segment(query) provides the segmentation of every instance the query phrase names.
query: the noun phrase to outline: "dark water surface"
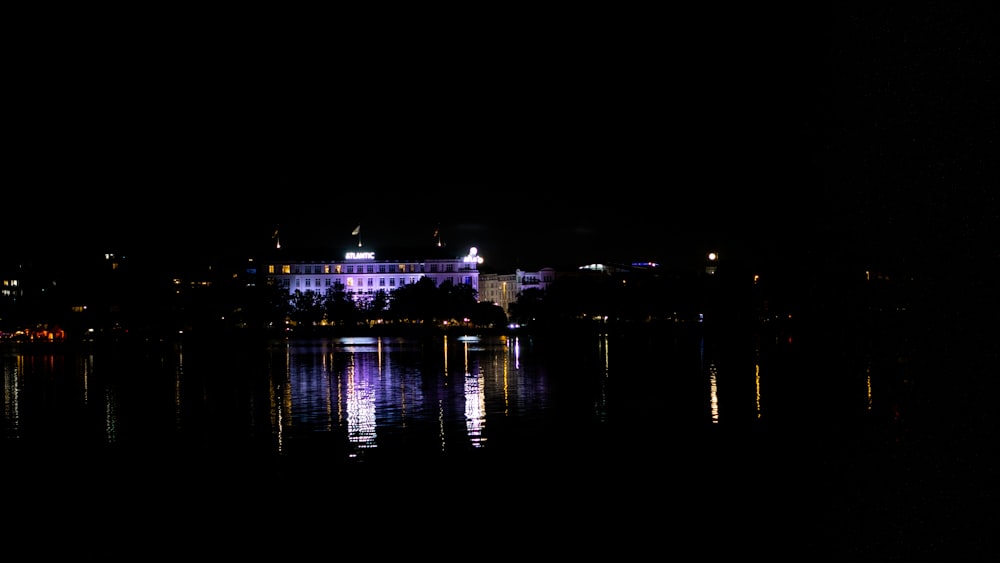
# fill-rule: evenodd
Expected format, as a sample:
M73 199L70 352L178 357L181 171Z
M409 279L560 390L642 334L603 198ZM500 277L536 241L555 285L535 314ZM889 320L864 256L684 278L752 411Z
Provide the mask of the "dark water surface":
M975 560L994 549L997 526L996 419L972 376L942 377L941 369L973 370L974 362L927 363L920 344L902 339L862 340L774 331L724 335L688 329L620 334L394 337L124 341L72 344L3 344L3 497L9 532L34 529L85 544L92 554L129 555L128 538L142 543L146 554L203 546L220 555L288 555L320 545L345 552L476 559L506 552L509 556L697 557L792 556L805 560Z

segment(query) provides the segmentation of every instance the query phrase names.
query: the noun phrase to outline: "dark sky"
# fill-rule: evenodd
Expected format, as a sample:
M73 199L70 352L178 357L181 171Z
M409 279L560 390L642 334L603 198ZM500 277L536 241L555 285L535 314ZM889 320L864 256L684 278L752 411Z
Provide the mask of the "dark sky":
M9 82L15 94L6 111L7 167L3 203L7 250L26 254L122 247L170 252L244 251L268 243L277 224L285 245L348 248L357 241L349 233L360 222L366 246L431 244L438 224L446 243L459 249L474 243L497 266L532 268L558 262L654 260L666 262L716 246L739 256L789 257L801 252L848 257L890 255L900 264L953 257L956 247L997 259L996 246L984 242L996 220L996 133L997 40L986 14L969 8L897 9L861 6L793 13L751 9L720 15L693 11L662 15L563 15L493 28L481 24L432 30L370 24L359 30L282 36L222 33L89 35L81 41L36 41L21 46Z

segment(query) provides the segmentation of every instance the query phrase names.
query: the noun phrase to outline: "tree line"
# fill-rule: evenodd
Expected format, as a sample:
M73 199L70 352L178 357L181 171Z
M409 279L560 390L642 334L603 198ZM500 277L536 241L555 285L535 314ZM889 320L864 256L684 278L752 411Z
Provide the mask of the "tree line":
M82 270L79 275L64 277L31 270L22 275L24 291L0 296L0 332L8 335L23 328L59 326L70 337L94 331L167 334L192 331L213 332L238 329L303 331L329 329L352 331L380 327L387 329L460 326L476 330L500 330L515 326L537 330L574 323L641 324L700 322L706 319L729 323L786 315L808 303L834 303L836 296L849 297L835 306L837 313L865 307L857 292L818 291L815 284L776 285L772 282L757 283L747 275L682 275L651 271L609 273L584 271L563 273L543 289L531 288L519 293L506 311L495 303L480 302L474 287L447 282L437 285L428 277L395 289L358 296L339 284L325 290L291 292L254 271L208 266L193 272L165 273L160 266L126 263Z

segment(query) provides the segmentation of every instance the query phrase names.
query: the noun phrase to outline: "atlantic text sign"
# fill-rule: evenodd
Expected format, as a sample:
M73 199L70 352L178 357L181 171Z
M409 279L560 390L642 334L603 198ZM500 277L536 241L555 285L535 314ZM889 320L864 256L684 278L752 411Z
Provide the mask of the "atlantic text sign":
M375 256L375 252L347 252L345 256L345 260L374 260Z

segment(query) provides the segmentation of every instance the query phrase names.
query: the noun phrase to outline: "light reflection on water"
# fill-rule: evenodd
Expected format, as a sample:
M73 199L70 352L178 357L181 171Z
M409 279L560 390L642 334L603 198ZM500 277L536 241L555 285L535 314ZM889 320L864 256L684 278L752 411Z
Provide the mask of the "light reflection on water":
M895 397L879 397L872 364L860 361L835 381L816 383L830 376L820 361L807 362L792 352L791 344L718 343L702 335L627 335L589 334L556 344L541 345L529 336L440 337L428 339L378 337L287 339L255 344L160 342L100 347L6 346L3 356L3 439L5 443L94 445L125 450L143 448L191 451L228 449L276 455L309 455L349 461L373 456L433 456L496 449L516 449L527 443L540 451L585 445L592 437L621 452L653 443L687 438L712 427L751 429L764 423L797 424L810 417L850 416L889 409L889 418L898 419L901 402ZM839 405L817 402L816 392L828 393ZM899 391L886 382L886 394Z
M990 421L961 380L943 379L896 350L757 334L737 337L679 331L549 337L294 339L263 342L164 342L67 346L0 345L2 416L0 486L8 519L38 530L84 529L88 549L135 551L126 536L192 553L209 536L219 539L220 554L272 548L276 557L317 537L325 550L335 541L400 545L408 555L436 544L473 554L484 545L508 545L567 558L608 549L617 557L644 557L652 550L703 551L705 537L738 537L770 553L831 553L833 560L856 560L867 546L885 547L885 559L916 559L941 548L985 544L992 521L979 518L996 504L994 466L986 455L998 443L988 431L962 435L950 426L928 431L947 417ZM928 394L949 393L956 409L940 413ZM250 542L245 531L262 523L266 529ZM221 535L220 521L242 531ZM180 515L160 526L167 509Z
M514 338L443 337L430 344L412 340L379 338L290 341L281 344L288 364L279 369L287 373L275 394L289 397L280 415L290 422L287 427L277 426L279 447L286 442L285 432L293 428L295 434L328 432L343 434L349 446L349 456L356 457L387 442L402 440L413 443L423 443L441 453L454 449L481 448L488 444L490 419L514 416L545 408L545 394L530 388L534 384L517 371L520 343Z

